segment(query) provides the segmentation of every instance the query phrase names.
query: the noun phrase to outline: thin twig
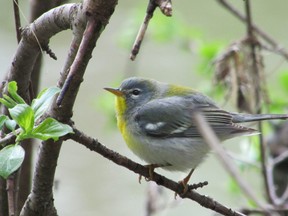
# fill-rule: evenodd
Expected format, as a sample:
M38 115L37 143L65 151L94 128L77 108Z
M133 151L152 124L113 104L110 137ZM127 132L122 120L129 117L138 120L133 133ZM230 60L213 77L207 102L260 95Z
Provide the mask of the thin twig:
M41 47L43 51L45 51L52 59L57 60L57 56L56 55L51 49L49 46L49 44L43 44Z
M267 177L267 181L269 196L272 201L272 203L274 206L278 206L282 205L282 201L281 200L276 193L275 183L274 182L273 171L275 167L273 163L269 161L271 160L270 158L266 158L266 162L265 169Z
M277 165L285 160L287 160L288 156L288 151L283 151L285 152L281 153L278 157L274 158L270 164L271 170L272 170L271 173L274 171L272 169ZM286 186L286 189L284 191L282 195L277 201L279 201L279 205L284 205L288 198L288 186Z
M153 16L154 12L157 7L159 7L162 13L167 16L172 16L172 5L171 0L150 0L147 7L146 12L146 14L143 22L139 30L134 43L131 51L130 58L132 61L135 60L136 57L139 52L141 45L145 35L146 31L148 27L149 22Z
M261 98L260 94L261 90L260 85L261 79L260 77L256 53L256 46L254 42L255 41L254 32L252 24L252 17L251 13L250 2L249 0L245 0L246 21L247 25L247 36L250 40L251 55L252 63L252 68L253 74L251 74L252 79L253 78L255 86L254 90L255 92L255 101L258 115L259 114L261 113ZM275 204L275 201L272 197L272 190L271 179L269 180L268 176L269 176L268 172L267 165L266 146L264 142L262 133L261 132L259 135L260 148L261 160L261 168L264 181L265 189L267 197L270 203L271 203ZM260 132L262 131L262 123L258 121L258 128Z
M17 182L19 178L19 174L20 170L18 170L16 175L15 173L8 178L6 182L7 186L8 207L9 212L9 216L13 216L19 213L17 211L17 206L18 196L19 194L17 189L16 191L17 183ZM13 2L14 17L15 25L16 32L17 44L19 44L21 39L21 25L19 9L19 5L18 0L12 0ZM6 111L7 113L7 109L3 107ZM5 79L7 76L6 74L6 76Z
M288 150L285 151L280 154L280 155L273 159L273 164L274 166L278 164L279 163L280 163L285 160L288 159Z
M170 200L165 199L164 194L164 192L165 188L163 187L158 186L155 182L151 181L149 183L148 181L147 196L147 200L145 206L145 216L152 216L164 211L175 207L179 204L180 200L176 200L174 199L172 200L168 199Z
M203 188L203 187L208 185L208 181L203 181L205 182L201 182L190 185L188 185L188 190L195 190L199 188Z
M251 74L252 77L254 77L255 84L256 86L255 87L256 99L255 97L256 103L256 108L260 113L260 108L259 110L261 100L260 95L260 77L259 73L258 64L256 53L256 43L257 39L255 38L252 24L252 20L250 8L249 0L244 0L245 4L247 27L247 36L250 42L251 51L252 63L254 74Z
M80 45L79 50L74 60L74 62L71 66L69 73L60 93L58 97L56 102L58 107L59 106L63 104L62 103L68 91L73 88L78 89L81 83L83 78L79 79L78 80L79 75L78 68L82 67L83 66L83 62L82 62L84 58L87 54L86 53L89 48L91 42L91 38L95 37L94 35L96 34L98 30L101 26L97 19L96 21L92 19L88 21L87 28L86 28ZM71 102L73 106L75 101L71 100L70 101L70 97L67 97L70 102ZM95 43L96 45L96 40Z
M6 146L8 144L14 144L15 142L16 137L16 133L19 133L21 129L16 129L19 131L15 133L13 132L12 132L8 134L3 138L0 139L0 146Z
M149 182L148 184L147 195L147 200L145 206L145 216L151 216L157 212L158 210L159 212L159 198L161 193L161 189L158 185L153 182Z
M17 38L17 43L19 43L21 39L21 23L20 18L19 7L18 0L13 0L14 17L15 21L16 34Z
M151 1L149 1L147 8L145 17L143 23L142 23L137 35L131 51L130 59L133 61L136 57L139 52L145 34L150 20L153 16L153 14L157 6Z
M276 53L278 53L283 56L287 61L288 59L288 54L286 50L280 45L269 35L257 26L256 25L252 23L252 26L255 32L256 33L263 39L272 46ZM242 14L235 8L225 0L217 0L219 4L220 4L230 11L233 14L243 22L245 23L247 22L246 17Z

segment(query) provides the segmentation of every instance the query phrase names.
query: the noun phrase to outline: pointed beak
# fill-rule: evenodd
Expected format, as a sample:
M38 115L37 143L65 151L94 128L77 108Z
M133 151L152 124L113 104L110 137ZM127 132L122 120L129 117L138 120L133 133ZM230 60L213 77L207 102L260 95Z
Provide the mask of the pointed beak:
M122 96L124 95L123 92L116 88L103 88L106 90L117 96L123 97Z

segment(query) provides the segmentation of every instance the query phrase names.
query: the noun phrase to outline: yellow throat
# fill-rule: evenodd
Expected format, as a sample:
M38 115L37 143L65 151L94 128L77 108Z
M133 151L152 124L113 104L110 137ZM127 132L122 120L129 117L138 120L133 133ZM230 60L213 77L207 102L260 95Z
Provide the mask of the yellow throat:
M116 109L117 121L117 125L128 147L132 150L135 150L133 149L137 148L137 143L134 139L132 135L130 133L128 129L127 131L127 126L125 116L126 108L127 110L125 98L121 97L122 96L117 96L116 99L116 104L115 102Z
M124 118L124 114L126 110L126 105L125 100L124 98L120 96L116 96L115 106L116 106L117 123L118 127L122 134L123 134L123 133L125 129L124 130L125 126L126 128Z

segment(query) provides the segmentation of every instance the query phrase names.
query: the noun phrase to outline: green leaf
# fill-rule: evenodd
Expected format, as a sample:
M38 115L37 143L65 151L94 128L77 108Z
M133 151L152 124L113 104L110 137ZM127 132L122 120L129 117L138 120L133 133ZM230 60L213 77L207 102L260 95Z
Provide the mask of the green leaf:
M32 109L29 105L25 104L19 104L14 107L8 110L13 120L15 120L20 127L26 132L31 132L34 126L34 113Z
M69 133L73 133L73 131L71 127L69 125L61 123L56 120L52 118L47 118L32 131L32 136L39 139L44 140L50 139L51 138L55 141L57 141L59 138L60 137L65 135Z
M0 130L1 130L5 123L8 119L8 117L4 115L0 115Z
M50 87L50 88L42 90L37 97L37 98L32 101L32 105L31 106L35 113L35 120L36 120L41 116L42 116L47 109L51 103L53 98L55 95L56 94L60 92L60 89L57 87Z
M7 179L9 175L16 171L21 165L24 159L25 153L24 149L19 145L11 145L7 146L0 151L0 176L1 176L6 179Z
M10 105L11 106L13 107L17 105L17 103L9 96L4 94L3 96L4 100L6 100Z
M15 81L12 81L8 83L8 91L12 98L19 104L25 104L25 101L24 100L17 92L18 89L17 84Z
M2 103L5 107L9 108L13 108L16 104L15 102L11 103L12 102L8 101L4 98L0 98L0 103ZM8 95L3 95L3 97L7 96Z
M10 131L14 131L17 125L16 121L14 120L9 119L5 121L5 125Z

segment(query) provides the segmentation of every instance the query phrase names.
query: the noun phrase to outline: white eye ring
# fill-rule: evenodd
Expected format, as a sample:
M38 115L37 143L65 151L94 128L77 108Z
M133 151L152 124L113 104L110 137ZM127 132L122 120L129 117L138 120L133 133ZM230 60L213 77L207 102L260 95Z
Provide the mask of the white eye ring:
M132 95L136 97L139 96L139 95L141 91L139 89L135 89L132 91Z

